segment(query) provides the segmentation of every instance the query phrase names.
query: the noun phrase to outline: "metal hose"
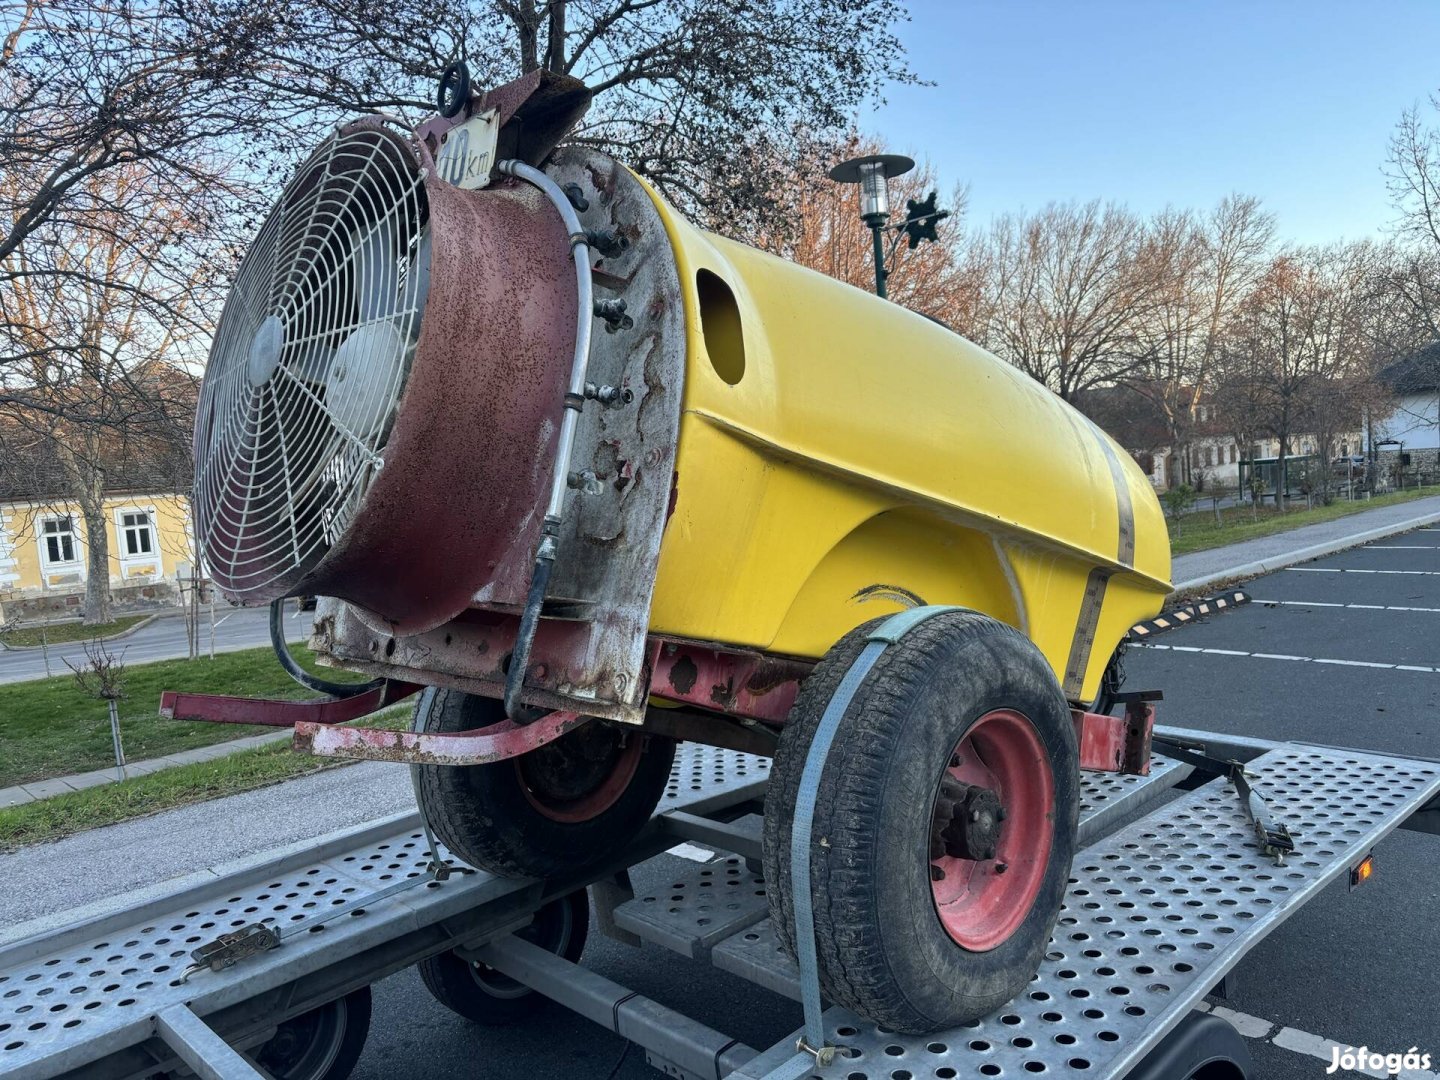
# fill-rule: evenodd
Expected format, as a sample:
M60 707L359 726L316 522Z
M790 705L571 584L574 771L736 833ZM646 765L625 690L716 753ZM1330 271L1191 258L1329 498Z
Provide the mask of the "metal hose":
M542 171L517 160L505 160L496 165L499 172L524 180L539 189L557 209L568 232L577 279L577 322L575 343L556 453L554 472L527 598L507 672L504 699L506 715L517 724L531 723L549 711L522 705L520 698L544 598L556 554L579 416L585 397L594 309L594 293L590 262L590 250L583 225L564 190Z
M283 631L284 598L273 601L270 605L269 628L272 647L282 667L299 684L317 692L341 699L351 697L370 692L382 686L387 681L382 678L359 684L333 682L311 674L303 669L293 657L288 648Z

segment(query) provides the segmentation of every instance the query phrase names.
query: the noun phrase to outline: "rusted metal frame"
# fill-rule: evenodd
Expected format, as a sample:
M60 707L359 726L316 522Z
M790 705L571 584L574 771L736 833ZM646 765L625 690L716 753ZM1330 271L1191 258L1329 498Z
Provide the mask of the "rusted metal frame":
M756 726L747 726L745 720L682 708L652 708L647 711L644 730L653 734L662 735L681 741L695 742L762 756L774 756L778 733L763 729L754 721L749 721Z
M288 727L302 723L323 726L346 723L410 696L422 688L416 684L388 679L381 687L349 697L297 702L163 691L158 715L168 719Z
M1126 703L1126 714L1120 717L1090 713L1077 709L1072 710L1079 751L1079 764L1082 771L1119 773L1135 775L1149 775L1154 708L1146 701L1131 701Z
M299 723L295 725L294 750L320 756L419 764L457 766L487 764L523 755L591 722L592 718L569 712L553 712L530 724L518 725L508 720L477 730L447 734L406 732L364 728L336 727L314 723Z
M754 652L730 650L652 638L650 649L651 694L665 699L697 705L709 710L783 725L797 696L802 681L813 669L813 664Z

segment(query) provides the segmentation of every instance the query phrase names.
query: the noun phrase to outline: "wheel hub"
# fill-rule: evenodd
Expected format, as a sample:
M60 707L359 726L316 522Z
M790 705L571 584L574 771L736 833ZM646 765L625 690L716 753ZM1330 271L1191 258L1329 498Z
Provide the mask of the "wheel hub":
M996 792L983 786L963 784L948 775L944 778L936 804L931 835L931 860L947 857L977 861L994 859L1007 813Z

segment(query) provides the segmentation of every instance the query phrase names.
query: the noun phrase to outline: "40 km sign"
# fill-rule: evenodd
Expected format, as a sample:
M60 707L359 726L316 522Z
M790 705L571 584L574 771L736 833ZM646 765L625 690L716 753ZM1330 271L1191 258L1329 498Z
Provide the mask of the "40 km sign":
M492 109L469 120L448 132L436 161L437 174L447 182L461 189L475 189L487 186L494 163L498 132L497 109Z

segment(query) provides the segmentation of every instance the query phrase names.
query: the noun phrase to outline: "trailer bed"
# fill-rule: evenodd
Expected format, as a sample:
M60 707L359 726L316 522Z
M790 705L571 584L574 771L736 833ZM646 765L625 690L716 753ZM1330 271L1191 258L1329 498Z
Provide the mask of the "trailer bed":
M798 999L797 972L773 937L758 869L759 815L768 759L690 743L682 747L658 814L620 859L577 880L510 881L471 871L434 881L419 815L403 815L219 870L212 879L135 904L118 899L110 913L30 937L11 930L0 945L0 1076L143 1076L185 1062L214 1061L214 1076L245 1076L249 1064L212 1035L244 1048L282 1022L436 953L459 948L645 1046L652 1063L675 1076L758 1078L795 1053L793 1038L759 1051L513 936L544 902L597 881L613 896L615 875L685 839L731 853L678 874L667 891L602 904L602 923ZM896 1036L839 1007L825 1012L825 1031L840 1055L812 1075L860 1080L961 1075L1122 1077L1153 1049L1256 943L1399 826L1434 830L1440 804L1440 763L1297 744L1225 739L1189 732L1242 761L1278 818L1295 834L1298 850L1281 867L1259 853L1248 819L1227 780L1194 778L1191 766L1157 756L1149 777L1083 776L1080 844L1070 889L1046 959L1026 994L984 1021L927 1037ZM279 931L281 943L217 972L206 968L183 979L193 949L256 922Z

